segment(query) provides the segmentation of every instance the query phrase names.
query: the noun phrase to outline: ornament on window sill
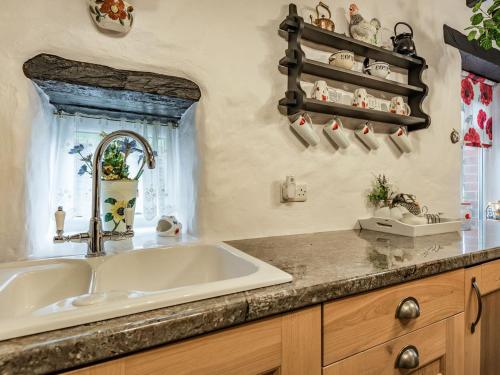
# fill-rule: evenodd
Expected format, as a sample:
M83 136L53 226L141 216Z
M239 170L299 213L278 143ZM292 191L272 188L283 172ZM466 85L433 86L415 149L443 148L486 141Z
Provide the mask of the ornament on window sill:
M89 8L90 14L94 22L99 28L123 34L128 33L132 27L134 21L134 17L133 13L134 9L132 5L123 0L89 0Z

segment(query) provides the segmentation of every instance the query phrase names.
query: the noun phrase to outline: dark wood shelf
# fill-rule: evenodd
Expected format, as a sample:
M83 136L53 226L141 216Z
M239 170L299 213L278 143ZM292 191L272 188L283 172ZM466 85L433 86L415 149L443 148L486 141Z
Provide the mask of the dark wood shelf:
M408 126L408 127L425 124L425 119L416 117L399 115L393 113L361 108L330 102L325 102L314 99L308 99L310 98L304 100L303 108L305 111L342 116L372 121Z
M374 45L357 40L338 33L328 31L307 23L304 23L303 35L302 38L313 42L330 46L334 46L340 50L345 49L353 52L358 55L362 55L378 61L383 61L395 66L408 69L413 66L423 65L423 61L417 58L403 55L392 51L381 48Z
M331 79L381 91L406 96L423 93L424 89L419 87L401 83L377 77L372 76L356 71L348 70L313 60L305 59L303 62L303 67L302 72L308 74ZM285 57L280 62L280 64L286 66L289 59Z
M328 31L307 23L298 14L296 4L289 4L289 14L280 25L280 29L286 33L288 45L285 55L280 61L280 65L287 68L288 86L285 96L280 102L285 114L289 116L305 111L341 116L375 122L407 126L409 131L424 129L429 127L431 120L429 115L424 112L422 104L428 93L428 87L422 80L422 75L427 66L424 58L418 56L410 57L357 40L338 33ZM330 102L324 102L307 98L301 89L300 84L302 74L307 74L384 92L407 97L412 116L406 116L370 109L366 109ZM307 59L301 47L301 43L304 39L341 50L348 50L359 56L367 57L379 61L408 70L408 83L404 84L350 70L340 68L324 63Z

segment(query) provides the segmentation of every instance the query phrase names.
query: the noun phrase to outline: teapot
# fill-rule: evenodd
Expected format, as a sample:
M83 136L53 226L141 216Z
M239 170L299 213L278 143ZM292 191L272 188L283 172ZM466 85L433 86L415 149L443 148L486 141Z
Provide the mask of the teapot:
M412 56L416 55L416 49L415 44L413 40L413 30L410 25L404 22L397 22L394 28L394 32L395 36L391 37L393 45L393 51L405 55ZM397 34L397 27L400 25L405 25L410 29L410 33L405 33Z
M312 15L310 15L311 23L316 26L326 30L334 32L335 28L335 24L331 19L331 12L329 8L326 4L321 1L320 1L318 5L316 6L316 10L317 18L314 20ZM320 16L319 8L324 8L328 13L328 18L325 18L325 14Z

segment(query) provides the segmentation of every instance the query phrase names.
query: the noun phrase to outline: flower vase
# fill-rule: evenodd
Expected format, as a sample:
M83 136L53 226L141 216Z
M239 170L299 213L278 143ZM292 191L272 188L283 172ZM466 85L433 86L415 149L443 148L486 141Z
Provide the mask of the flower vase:
M88 0L90 14L94 22L99 28L124 34L129 32L134 22L134 17L133 13L134 9L132 5L123 0Z
M125 208L132 208L135 215L135 209L138 186L138 180L121 180L107 181L101 181L101 201L102 221L103 229L106 231L126 232L125 215Z

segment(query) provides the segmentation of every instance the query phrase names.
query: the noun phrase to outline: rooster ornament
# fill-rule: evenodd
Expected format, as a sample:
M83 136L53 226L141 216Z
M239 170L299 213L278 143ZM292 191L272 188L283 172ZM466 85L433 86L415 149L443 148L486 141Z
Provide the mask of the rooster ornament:
M377 45L377 33L381 27L381 23L378 19L374 18L369 21L365 20L361 14L359 13L359 9L357 5L353 3L349 8L350 21L349 26L349 32L352 38L368 43L372 44Z

